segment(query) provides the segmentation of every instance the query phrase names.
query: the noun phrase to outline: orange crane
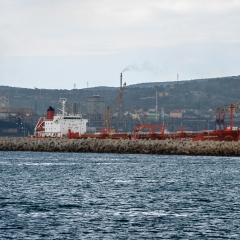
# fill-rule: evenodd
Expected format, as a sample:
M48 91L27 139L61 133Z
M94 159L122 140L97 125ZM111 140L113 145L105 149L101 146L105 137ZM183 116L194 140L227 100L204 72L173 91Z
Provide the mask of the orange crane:
M126 86L126 83L125 83L120 87L120 91L112 106L113 107L107 106L106 109L106 116L105 120L106 128L106 132L108 133L110 132L111 124L111 120L112 116L117 104L120 103L122 96L124 90Z

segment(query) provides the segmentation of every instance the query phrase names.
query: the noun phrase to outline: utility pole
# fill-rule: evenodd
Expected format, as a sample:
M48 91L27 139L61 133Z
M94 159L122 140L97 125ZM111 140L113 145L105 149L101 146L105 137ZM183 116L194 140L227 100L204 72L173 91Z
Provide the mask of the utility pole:
M198 95L199 99L199 116L200 114L201 109L200 96L201 98L201 93L199 91L199 97Z
M187 96L188 98L187 94L188 96L187 87L186 90L186 94L185 92L186 96L186 101L185 110L185 114L187 111Z
M164 124L164 108L162 106L161 111L161 116L163 124Z
M24 135L24 139L25 137L25 114L23 112L23 125Z
M156 89L156 122L157 120L157 116L158 102L158 91Z

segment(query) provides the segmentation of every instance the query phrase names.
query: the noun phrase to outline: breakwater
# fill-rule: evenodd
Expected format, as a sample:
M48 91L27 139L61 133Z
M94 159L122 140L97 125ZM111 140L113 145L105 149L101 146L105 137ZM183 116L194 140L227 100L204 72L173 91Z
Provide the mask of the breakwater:
M188 141L160 140L126 140L122 139L116 140L106 139L102 140L96 139L59 139L47 138L39 139L17 138L10 138L6 137L4 138L0 138L0 151L28 151L51 152L84 152L107 153L146 154L158 154L181 155L195 155L218 156L240 156L240 142L209 141L197 142Z

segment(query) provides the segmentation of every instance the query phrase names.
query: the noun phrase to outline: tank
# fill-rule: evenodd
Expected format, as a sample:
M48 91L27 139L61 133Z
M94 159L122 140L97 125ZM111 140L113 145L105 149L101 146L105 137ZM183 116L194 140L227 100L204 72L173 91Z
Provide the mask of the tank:
M46 120L53 120L53 119L55 112L54 107L53 109L50 105L49 107L46 114Z

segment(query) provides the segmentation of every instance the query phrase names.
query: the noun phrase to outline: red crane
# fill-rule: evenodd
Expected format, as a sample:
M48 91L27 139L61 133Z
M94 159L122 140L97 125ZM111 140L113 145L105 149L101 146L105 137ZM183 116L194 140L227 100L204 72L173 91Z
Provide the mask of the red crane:
M134 134L137 134L140 130L144 129L148 129L150 134L152 134L156 133L156 129L158 128L160 129L160 133L163 134L164 134L164 130L168 127L167 126L166 124L139 124L135 126L134 129Z

